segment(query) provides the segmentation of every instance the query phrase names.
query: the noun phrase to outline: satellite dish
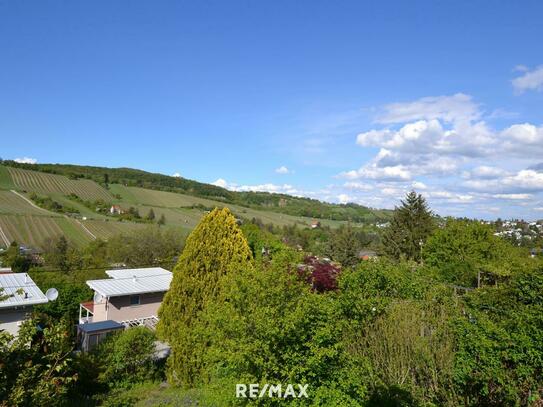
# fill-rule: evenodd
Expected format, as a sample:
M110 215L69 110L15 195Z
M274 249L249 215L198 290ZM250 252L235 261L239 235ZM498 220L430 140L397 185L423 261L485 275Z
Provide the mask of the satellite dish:
M94 303L100 303L102 301L103 297L99 292L95 292L93 299Z
M45 294L48 300L50 301L54 301L57 299L59 294L57 289L55 288L51 288L47 290Z

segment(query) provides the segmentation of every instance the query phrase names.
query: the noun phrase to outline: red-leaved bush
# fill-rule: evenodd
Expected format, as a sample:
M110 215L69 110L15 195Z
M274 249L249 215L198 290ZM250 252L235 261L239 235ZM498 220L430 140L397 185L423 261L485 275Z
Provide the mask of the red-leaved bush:
M337 289L337 279L341 270L339 266L335 265L326 259L320 259L315 256L307 256L304 260L304 262L298 266L298 274L310 284L314 290L320 293Z

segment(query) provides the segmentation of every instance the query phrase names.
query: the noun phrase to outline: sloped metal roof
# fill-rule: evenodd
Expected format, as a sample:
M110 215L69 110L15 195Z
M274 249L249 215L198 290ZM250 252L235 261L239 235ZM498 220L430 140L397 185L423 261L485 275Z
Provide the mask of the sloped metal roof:
M0 296L9 295L9 297L3 301L0 301L0 308L6 308L29 305L43 304L48 302L48 300L42 291L34 282L27 273L8 273L6 274L0 274L0 287L4 289L0 294Z
M101 321L92 323L80 324L78 326L79 329L87 333L106 330L124 329L123 325L115 321L111 320Z
M134 269L112 270L107 271L107 274L115 278L96 280L90 280L86 282L89 287L100 294L105 297L110 297L148 293L157 292L164 292L168 290L172 279L172 273L166 270L159 268L150 268L148 269Z
M123 269L105 270L106 274L111 277L117 279L115 278L139 277L143 277L160 275L164 274L165 275L171 275L171 272L160 267L151 267L149 268Z

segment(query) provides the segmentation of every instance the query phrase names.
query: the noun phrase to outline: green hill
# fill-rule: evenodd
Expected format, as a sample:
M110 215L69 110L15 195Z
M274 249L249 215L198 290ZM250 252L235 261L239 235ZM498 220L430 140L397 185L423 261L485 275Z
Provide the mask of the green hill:
M11 161L4 161L3 164L12 168L32 170L52 174L60 174L74 180L91 180L99 184L119 184L129 186L184 194L242 206L257 209L261 209L296 216L357 222L371 222L388 219L390 211L372 209L356 204L332 204L308 198L296 197L290 195L261 192L235 192L216 186L182 178L147 172L141 170L126 168L112 168L58 164L22 164Z
M125 168L114 169L97 167L51 164L31 165L5 161L0 166L0 246L5 246L15 239L20 243L39 247L45 239L63 234L76 244L82 245L95 238L107 238L119 233L135 233L164 216L166 228L175 228L182 233L188 233L199 221L205 212L217 206L227 206L239 218L247 220L259 219L264 223L280 226L296 224L307 228L313 219L318 218L322 225L336 227L347 221L364 224L386 220L389 215L388 211L374 210L358 205L338 205L280 194L232 192L222 188L189 180ZM124 213L113 217L108 210L113 205L118 205ZM146 219L151 212L155 215L153 220Z

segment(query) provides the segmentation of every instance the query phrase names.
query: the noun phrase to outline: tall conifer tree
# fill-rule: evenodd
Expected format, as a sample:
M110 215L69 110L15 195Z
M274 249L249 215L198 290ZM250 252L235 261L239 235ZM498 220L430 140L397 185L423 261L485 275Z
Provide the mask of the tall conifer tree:
M216 208L203 218L199 224L188 236L185 247L173 272L173 279L159 311L158 335L168 342L172 349L172 353L168 360L168 377L174 384L191 385L198 381L202 360L201 358L206 346L191 328L198 322L199 315L208 302L219 295L220 279L228 273L239 273L252 266L252 255L246 240L234 217L227 208L221 209Z
M385 254L396 259L405 258L411 260L420 261L421 257L422 246L435 228L435 224L433 214L429 208L425 199L414 191L410 191L406 196L405 200L402 200L400 206L395 208L394 214L389 226L384 232L382 238L382 248Z

